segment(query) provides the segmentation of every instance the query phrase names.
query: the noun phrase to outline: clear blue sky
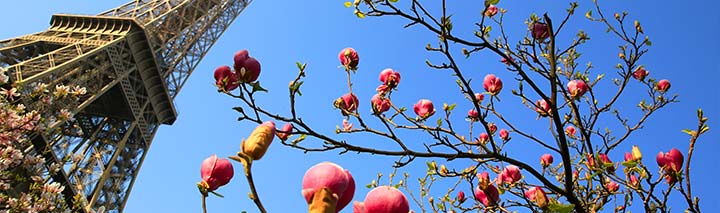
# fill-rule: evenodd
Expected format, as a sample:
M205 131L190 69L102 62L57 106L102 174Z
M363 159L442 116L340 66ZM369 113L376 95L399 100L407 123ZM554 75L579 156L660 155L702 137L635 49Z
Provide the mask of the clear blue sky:
M424 52L426 43L436 43L436 38L419 28L401 29L407 21L396 18L374 18L358 19L339 1L269 1L257 0L246 9L215 45L191 77L176 100L179 117L173 126L162 126L156 136L128 202L125 212L200 212L200 198L194 183L200 180L199 163L211 154L226 156L237 152L240 140L250 133L256 124L236 122L237 114L230 108L240 104L238 100L216 93L213 85L212 72L217 65L231 65L232 53L245 48L262 63L263 71L260 80L271 93L260 95L259 101L273 111L288 115L287 84L296 74L295 61L309 62L308 77L298 107L305 120L325 133L333 135L335 126L340 124L343 118L332 107L332 101L346 92L343 72L337 68L337 52L347 46L355 47L361 55L360 71L353 78L363 114L370 115L369 100L378 84L377 75L384 68L391 67L403 73L399 92L393 94L395 103L409 107L420 98L432 99L438 108L444 103L461 102L461 97L449 72L428 69L424 64L426 57L436 61L439 56ZM720 74L720 41L716 38L720 31L720 15L715 12L720 4L714 1L696 1L690 4L673 1L602 1L607 13L624 9L630 10L630 20L639 19L654 45L642 61L653 77L669 79L672 83L671 93L680 93L680 102L657 112L643 129L629 139L627 145L638 144L646 157L644 163L653 167L655 153L677 147L686 154L688 137L679 130L696 126L695 110L702 106L710 120L711 131L698 143L693 163L694 193L700 196L702 209L708 211L720 208L717 180L719 159L715 154L719 149L720 92L716 82ZM361 187L373 180L377 172L389 173L393 158L351 153L338 156L336 152L304 154L300 151L282 146L276 139L265 158L255 163L254 172L259 193L269 212L302 212L307 207L300 193L300 181L306 169L320 161L333 161L350 170L358 185L354 200L362 200L369 189ZM126 0L82 0L70 1L27 0L5 3L4 12L0 14L0 39L46 30L52 13L95 14L126 2ZM481 89L480 81L485 74L494 73L506 81L506 88L501 95L505 111L514 122L525 129L546 123L535 119L534 113L517 105L518 100L510 95L510 87L517 85L495 56L480 54L468 60L459 57L464 72L474 80L473 87ZM604 32L604 28L581 17L592 2L582 0L575 19L569 23L566 33L572 36L581 27L593 38L581 50L584 63L591 59L596 68L592 74L606 73L613 77L613 67L617 62L617 40ZM509 9L506 28L513 28L510 40L517 41L524 32L523 18L533 12L547 11L557 20L568 5L557 1L511 1L501 1L500 7ZM208 202L210 212L257 212L247 196L248 188L239 163L235 164L237 176L231 183L217 191L227 196L223 199L211 197ZM477 20L480 10L478 1L468 6L451 1L455 29L467 35L473 21ZM510 154L535 163L541 153L518 136L510 144ZM366 135L349 137L341 135L352 143L393 148L388 141ZM621 111L634 111L640 92L635 84L634 96L619 102ZM424 173L424 158L401 170L411 173L413 180ZM463 102L457 107L458 126L466 125L461 117L471 106ZM684 203L677 194L673 197L674 212L684 208ZM610 153L611 160L619 161L628 149ZM428 138L416 137L418 141L407 139L414 148ZM609 90L609 78L599 87ZM434 188L436 193L444 192L441 186ZM306 140L308 144L318 144L318 140ZM538 131L537 135L548 134Z

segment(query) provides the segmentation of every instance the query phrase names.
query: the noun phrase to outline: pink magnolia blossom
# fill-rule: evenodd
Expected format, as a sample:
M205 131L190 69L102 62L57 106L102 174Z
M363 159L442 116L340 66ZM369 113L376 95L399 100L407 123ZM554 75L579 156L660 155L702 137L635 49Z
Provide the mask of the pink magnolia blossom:
M671 86L670 82L668 80L664 79L659 81L658 81L655 87L656 90L660 92L664 92L668 91Z
M482 144L486 144L487 142L488 140L489 142L489 135L486 133L480 133L479 138L480 143Z
M476 101L477 99L478 104L480 104L484 99L484 95L480 93L476 93L474 94Z
M520 172L519 167L512 165L507 165L499 175L496 180L498 184L504 183L511 184L518 182L522 177L521 173Z
M219 66L214 72L214 77L216 81L215 85L221 90L226 91L231 91L235 89L239 86L237 77L236 76L231 70L232 69L228 66Z
M353 125L354 124L348 123L350 122L346 119L343 119L342 126L343 124L343 130L348 131L352 129Z
M641 66L642 67L638 67L632 74L632 76L636 79L640 81L642 81L646 78L645 77L649 75L649 73L645 68Z
M540 159L540 164L541 162L542 167L546 167L552 164L553 162L553 156L550 154L543 154Z
M565 129L566 136L567 135L571 137L575 137L576 132L576 128L572 126L567 126Z
M201 171L201 179L202 177L201 185L208 191L213 191L222 186L227 184L232 179L234 172L232 165L228 159L218 159L216 155L212 155L204 160L202 163L200 173Z
M257 80L260 74L261 70L261 66L259 62L254 58L249 56L249 52L246 50L240 50L235 54L233 59L235 64L233 65L235 72L240 83L248 83L253 82Z
M456 198L458 202L458 203L462 203L466 200L465 195L463 191L459 191Z
M483 172L476 175L478 179L479 185L481 188L485 188L491 184L489 176L489 174L487 171L483 171Z
M338 57L342 65L346 67L351 70L356 70L359 62L359 56L355 49L349 47L342 49L338 55Z
M615 182L611 180L608 177L605 182L605 186L610 193L614 193L618 191L619 189L619 185Z
M338 199L336 208L336 212L338 212L346 206L352 200L355 190L355 182L349 171L344 169L338 165L330 162L322 162L308 169L303 177L302 184L302 189L301 193L309 204L312 200L314 193L326 187L334 194L337 195Z
M475 121L479 120L479 113L474 109L470 109L472 110L469 110L467 114L467 119L468 117L471 121Z
M382 85L386 85L390 88L396 88L397 86L400 82L400 73L389 68L382 71L379 76L379 80L384 84Z
M576 99L577 99L585 94L589 89L589 87L584 81L580 80L572 80L567 83L567 88L571 98Z
M615 167L614 164L609 158L606 154L599 154L599 158L604 167L610 172L614 172L615 171Z
M531 30L532 37L537 40L542 41L546 39L550 36L549 28L547 24L538 22L536 23L534 23Z
M533 202L539 206L539 207L544 208L549 204L548 199L546 194L542 188L538 186L535 186L526 191L525 192L524 194L527 199Z
M669 152L665 153L661 152L659 152L656 158L657 163L661 168L663 170L670 173L673 173L681 171L684 159L683 160L683 155L678 149L674 148L672 148Z
M497 189L494 185L489 185L484 189L483 189L479 186L476 187L474 192L475 198L476 200L480 202L485 206L487 207L496 205L499 200L499 193Z
M488 127L489 133L490 135L494 135L497 130L497 126L493 123L488 123Z
M503 86L502 80L499 78L492 74L489 74L484 77L483 84L484 89L493 96L499 94Z
M280 131L276 131L276 134L279 139L283 141L287 140L290 135L290 132L292 132L293 127L292 123L286 123L281 129ZM283 132L280 132L281 131Z
M387 99L383 97L378 94L375 94L371 99L371 103L373 112L376 114L381 114L389 110L391 106L390 105L390 101Z
M552 115L552 110L550 105L546 100L542 99L537 101L536 102L536 106L535 111L542 117L547 117Z
M351 93L347 93L334 101L334 106L339 109L340 109L342 114L346 116L356 111L357 108L359 103L357 98L358 97Z
M500 138L504 141L508 141L509 139L509 131L505 129L501 129L499 132L499 134Z
M435 113L435 109L433 105L432 101L425 99L420 99L413 107L414 111L421 119L425 119L431 116Z
M485 12L484 15L488 17L491 17L497 14L499 10L497 6L495 5L490 5Z
M369 192L366 196L364 202L355 201L353 205L353 213L409 213L409 202L405 195L399 190L393 187L387 186L379 186Z

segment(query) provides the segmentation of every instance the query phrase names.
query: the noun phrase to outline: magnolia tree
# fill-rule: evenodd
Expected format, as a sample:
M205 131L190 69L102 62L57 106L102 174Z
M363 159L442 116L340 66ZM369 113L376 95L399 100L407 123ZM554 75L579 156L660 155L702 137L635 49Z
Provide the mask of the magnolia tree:
M51 134L49 126L61 125L73 118L69 110L52 107L54 102L64 102L69 103L76 102L86 95L86 89L81 87L59 84L35 83L28 85L23 82L10 82L5 70L0 69L0 212L70 212L84 207L76 197L76 206L68 206L62 193L65 187L59 183L52 180L51 176L61 168L62 163L71 161L73 159L66 159L60 164L46 161L44 154L53 150L43 150L39 152L33 145L31 140L39 134ZM35 102L32 109L27 108L25 103ZM76 162L82 158L76 158Z
M345 4L360 18L396 16L409 21L408 27L419 27L437 35L437 45L427 45L426 50L443 58L438 61L425 61L430 69L447 70L456 78L458 102L465 101L472 106L462 122L469 122L469 129L458 129L456 104L436 105L431 98L419 99L412 107L393 104L393 95L413 96L412 92L399 89L401 73L390 68L379 72L380 83L372 97L358 97L353 91L353 73L374 71L359 70L360 54L352 48L342 49L337 57L347 77L347 93L332 102L339 112L326 112L345 118L332 136L320 132L328 126L310 126L295 109L306 74L306 64L297 63L299 71L289 85L289 113L272 112L255 102L256 96L281 95L266 91L257 81L261 64L244 49L234 55L234 67L221 66L213 73L220 92L239 100L240 120L258 123L258 127L243 141L239 152L230 158L242 163L251 190L250 197L261 212L265 212L261 197L257 194L251 171L252 162L261 159L276 135L282 145L307 152L341 151L400 157L394 166L402 167L420 159L427 159L427 174L418 174L418 190L409 189L407 176L391 186L379 186L375 180L368 186L374 188L363 198L353 198L355 182L350 172L331 162L320 163L308 169L303 178L301 195L307 200L309 212L337 212L350 205L354 212L410 212L409 197L422 212L599 212L625 212L629 206L651 212L669 212L669 194L679 193L687 205L671 207L699 213L699 198L692 195L690 167L695 142L708 128L701 109L697 111L698 126L684 131L690 135L688 147L651 151L657 154L654 160L643 159L641 147L625 145L628 137L647 124L652 114L676 101L669 80L657 80L643 65L641 59L651 44L639 21L629 21L627 12L607 16L596 1L584 17L608 29L608 33L619 41L618 63L612 80L593 69L593 65L581 66L579 48L591 38L586 32L566 29L566 23L574 17L578 3L571 3L564 14L528 15L526 35L507 35L502 16L512 11L500 7L498 0L486 0L479 21L473 25L474 36L464 38L453 32L453 22L444 0L440 8L427 9L423 3L415 0L402 4L392 0L356 0ZM458 55L471 59L481 52L492 54L506 69L515 78L503 79L491 73L484 74L481 88L472 84L468 75L457 65ZM202 180L198 185L204 201L208 194L230 181L234 173L230 161L213 156L202 162ZM539 136L537 129L524 129L510 121L506 115L522 108L536 112L534 118L547 121L545 136ZM543 149L537 160L524 161L505 148L511 140L535 144ZM397 148L372 147L341 139L338 134L372 134L396 144ZM631 119L617 110L619 99L638 97L644 100L636 105L640 118ZM438 180L452 180L456 183L441 192L430 192L430 186ZM400 137L404 135L417 134L434 139L421 145L406 143L412 139ZM576 34L570 43L563 46L557 40L563 34ZM373 112L366 114L357 109L367 98ZM496 107L501 100L515 106L509 109ZM609 156L625 153L623 161L612 161ZM612 86L599 88L602 81L612 81ZM630 84L641 85L640 89L629 89ZM605 123L616 123L611 132ZM369 119L378 120L377 125L370 125ZM608 95L599 90L614 91Z

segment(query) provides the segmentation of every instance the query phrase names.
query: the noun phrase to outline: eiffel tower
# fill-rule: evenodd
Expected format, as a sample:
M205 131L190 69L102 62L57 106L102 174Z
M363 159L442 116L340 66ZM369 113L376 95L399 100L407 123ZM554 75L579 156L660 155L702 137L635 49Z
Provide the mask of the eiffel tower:
M63 194L69 206L81 206L72 211L85 212L104 208L106 212L122 212L158 127L162 124L173 124L177 115L173 101L193 71L214 43L252 0L135 0L94 16L58 14L52 16L49 30L0 41L0 67L7 71L11 82L29 85L35 82L44 82L51 88L58 84L75 85L87 88L87 93L78 101L54 101L45 111L69 109L74 117L67 122L59 122L49 125L49 131L34 136L32 141L35 152L42 153L48 163L60 163L61 170L50 177L65 186ZM26 108L31 109L39 107L40 101L25 100Z

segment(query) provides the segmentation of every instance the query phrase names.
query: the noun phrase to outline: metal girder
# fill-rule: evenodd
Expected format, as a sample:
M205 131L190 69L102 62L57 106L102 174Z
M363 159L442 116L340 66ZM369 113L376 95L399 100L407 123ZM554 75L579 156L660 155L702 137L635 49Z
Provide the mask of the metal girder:
M68 204L82 208L74 208L72 212L103 208L110 212L122 212L159 125L173 123L178 115L172 102L193 71L215 42L249 3L249 0L136 0L94 16L70 15L53 15L49 29L45 31L0 41L0 67L9 70L10 82L19 87L21 92L28 94L32 92L37 83L45 83L51 91L58 85L71 85L85 88L87 93L76 99L54 97L49 105L30 96L20 100L29 110L39 110L43 118L53 119L61 109L69 110L73 116L72 120L51 122L46 130L33 136L34 152L44 155L49 166L56 163L62 166L59 172L52 175L53 180L66 186L63 193Z

